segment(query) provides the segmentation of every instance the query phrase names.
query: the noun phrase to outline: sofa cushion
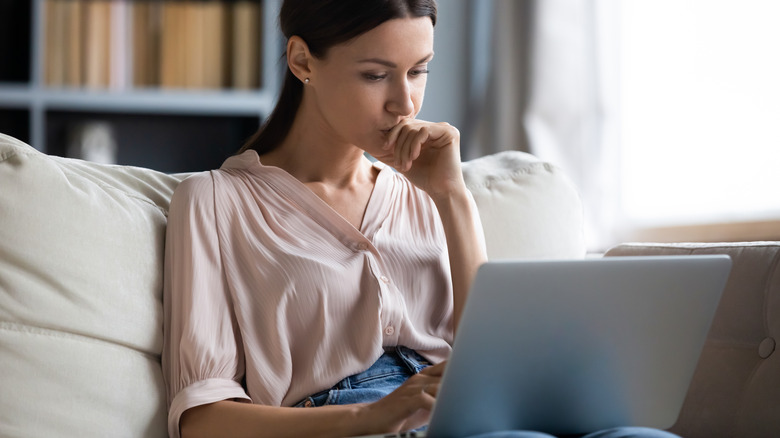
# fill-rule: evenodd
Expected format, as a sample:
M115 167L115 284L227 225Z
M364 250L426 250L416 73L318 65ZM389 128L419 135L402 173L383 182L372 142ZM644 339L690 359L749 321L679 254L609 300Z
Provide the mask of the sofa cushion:
M8 136L0 135L0 355L4 359L0 363L0 436L164 436L166 411L159 358L162 347L162 258L168 199L181 178L139 168L100 165L82 161L48 156Z
M572 182L560 169L529 154L517 151L506 151L462 163L463 171L467 186L473 195L477 204L485 235L489 259L520 259L524 258L543 259L580 258L585 257L584 222L582 203L577 190Z
M606 256L717 254L726 254L732 257L733 266L679 418L672 431L687 438L759 438L780 436L780 354L777 350L777 343L780 339L780 242L749 242L751 243L625 244L609 250Z

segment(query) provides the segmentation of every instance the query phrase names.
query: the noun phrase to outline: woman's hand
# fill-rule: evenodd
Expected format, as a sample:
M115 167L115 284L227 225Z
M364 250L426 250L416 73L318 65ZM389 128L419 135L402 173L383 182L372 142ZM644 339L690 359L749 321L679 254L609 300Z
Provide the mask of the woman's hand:
M445 362L425 368L419 373L411 377L403 384L387 396L373 403L363 405L360 416L370 433L387 433L415 429L427 424L439 389L440 382L445 366Z
M393 167L407 177L411 182L434 198L448 195L465 187L460 166L460 133L456 128L446 123L436 123L414 119L404 119L390 131L383 150L387 153L375 158Z

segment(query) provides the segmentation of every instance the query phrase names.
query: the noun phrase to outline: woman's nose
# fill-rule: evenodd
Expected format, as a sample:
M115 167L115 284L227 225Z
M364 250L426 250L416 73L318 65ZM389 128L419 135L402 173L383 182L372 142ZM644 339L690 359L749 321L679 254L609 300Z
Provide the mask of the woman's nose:
M412 116L415 108L410 84L408 78L403 78L394 83L386 106L388 111L401 116Z

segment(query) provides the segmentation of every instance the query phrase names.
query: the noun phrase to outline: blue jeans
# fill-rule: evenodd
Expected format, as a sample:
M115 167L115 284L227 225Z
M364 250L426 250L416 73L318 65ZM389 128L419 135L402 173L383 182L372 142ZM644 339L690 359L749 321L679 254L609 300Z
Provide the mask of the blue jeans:
M413 350L403 347L397 347L393 350L387 352L378 359L368 370L346 378L339 382L331 388L305 398L294 406L298 407L316 407L328 405L340 405L373 402L389 394L409 378L431 364Z
M396 347L392 350L386 351L368 370L346 378L339 382L331 388L309 396L297 403L295 407L316 407L328 405L340 405L371 402L376 401L387 395L409 378L431 364L414 351L405 347ZM654 429L633 427L624 427L595 432L578 438L680 438L670 433ZM470 438L555 438L550 435L542 433L529 431L502 431L476 435Z

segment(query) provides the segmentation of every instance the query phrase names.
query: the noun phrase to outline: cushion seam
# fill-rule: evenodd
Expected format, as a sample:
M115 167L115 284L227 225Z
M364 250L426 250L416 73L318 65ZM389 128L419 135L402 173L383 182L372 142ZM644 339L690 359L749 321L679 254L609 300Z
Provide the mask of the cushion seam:
M528 166L520 169L516 169L502 176L490 175L485 178L482 182L477 183L467 184L468 189L488 187L496 183L503 182L509 180L514 180L519 177L527 175L540 170L540 168L549 172L554 170L550 164L542 162L543 163L532 163Z
M101 345L126 353L130 353L144 356L158 363L160 359L158 354L149 353L127 345L94 337L62 330L48 328L16 322L4 321L0 321L0 331L13 332L28 335L44 337L55 339L63 339L91 345Z
M42 155L37 151L25 151L14 148L0 155L0 164L16 156L21 156L21 155L34 158L41 158L49 160L57 165L58 168L64 173L75 176L79 176L74 172L55 160L51 160L48 155ZM110 189L119 193L127 197L151 206L155 209L162 213L164 217L167 217L168 213L166 209L156 204L141 196L135 195L122 189L115 187L104 182L91 180L84 178L84 179L93 183L97 186L104 189ZM140 178L134 177L140 180Z
M62 165L54 160L50 160L56 163L61 172L69 179L72 177L79 177L93 184L102 189L109 189L125 196L126 197L148 205L159 211L166 218L168 214L167 210L161 207L147 199L141 196L136 195L129 192L106 183L98 179L94 179L85 178L75 172L67 167ZM48 155L44 158L48 159Z
M0 163L8 160L9 159L19 155L31 156L34 157L39 155L39 151L23 151L16 148L12 149L4 152L0 157Z

